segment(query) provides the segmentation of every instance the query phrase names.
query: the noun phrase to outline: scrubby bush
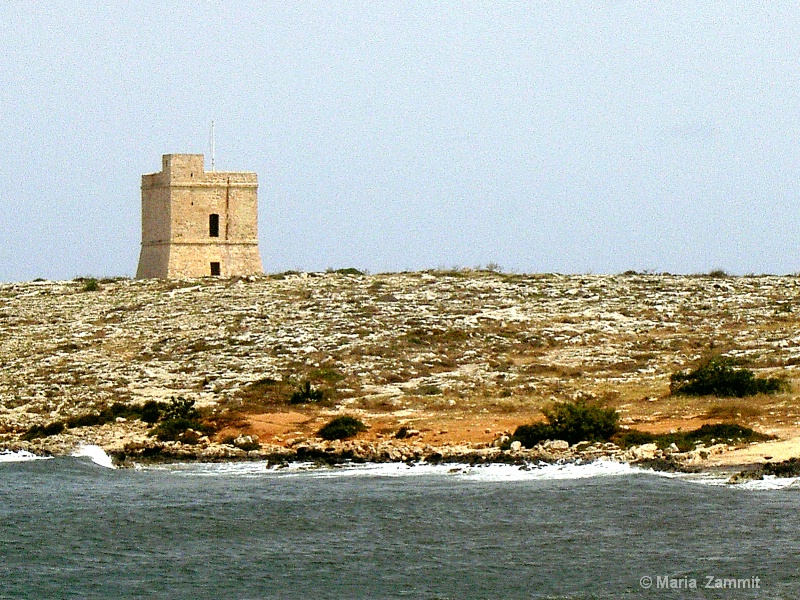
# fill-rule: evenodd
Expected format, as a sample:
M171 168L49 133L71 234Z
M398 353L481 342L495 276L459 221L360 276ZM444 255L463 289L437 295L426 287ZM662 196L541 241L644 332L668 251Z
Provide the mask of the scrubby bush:
M191 399L187 399L180 396L177 398L171 398L170 403L162 409L162 417L164 420L185 419L196 419L200 416L195 406L195 400Z
M320 390L312 388L311 383L307 380L300 388L292 394L289 400L290 404L299 404L311 402L318 402L322 401L324 397L324 393Z
M534 447L537 443L547 440L564 440L572 444L582 441L607 441L617 432L619 415L615 409L605 407L581 400L576 402L558 402L550 407L543 410L548 423L535 423L518 427L510 441L520 441L524 447Z
M711 395L723 397L742 397L760 394L773 394L790 389L788 383L782 378L757 378L751 370L736 367L736 361L728 357L715 357L701 364L696 370L673 373L670 378L670 394L675 395L687 395L698 396Z
M212 425L202 421L199 411L194 407L195 401L181 397L171 399L170 404L159 406L162 420L154 429L150 431L150 435L162 441L180 441L184 443L197 443L201 435L209 435L214 433L215 429Z
M350 275L363 276L366 272L352 267L349 268L341 268L334 271L337 274L346 275Z
M626 448L651 443L657 443L658 436L650 433L637 430L626 430L628 431L621 432L613 438L613 441L622 448Z
M141 405L130 405L120 402L116 402L93 412L70 417L63 421L54 422L44 426L34 424L20 439L28 440L55 435L62 432L67 428L76 428L98 426L114 421L118 418L131 419L138 419L150 424L158 422L162 415L169 419L188 419L202 428L204 426L197 422L199 414L194 407L194 400L173 399L171 404L150 400Z
M56 435L64 431L66 425L62 422L58 421L43 426L39 425L35 425L28 429L26 433L21 436L21 439L25 441L30 441L34 439Z
M163 403L153 400L147 400L142 406L139 412L140 418L143 422L150 424L156 423L161 418L162 410L167 406Z
M712 425L706 424L697 429L686 432L680 431L672 433L658 434L653 434L636 430L623 431L613 438L613 441L623 448L640 445L647 443L655 443L660 449L665 449L674 444L683 452L694 449L699 443L708 446L718 443L735 444L744 444L754 442L766 441L775 438L771 436L759 433L750 428L732 423L721 423Z
M356 418L351 416L341 416L333 419L318 431L318 435L326 440L338 440L353 437L359 433L368 429L368 428L363 422Z
M87 292L99 291L99 284L96 278L89 278L84 280L84 284L82 290L82 291Z
M764 473L768 475L773 475L776 477L796 477L800 476L800 459L795 457L778 463L765 463L762 468Z
M151 400L142 405L130 405L118 402L94 412L75 416L68 418L65 423L67 427L74 428L102 425L114 421L118 418L133 419L138 419L151 424L158 421L162 412L169 406L163 403Z
M213 428L195 419L181 418L173 418L163 421L149 433L161 441L180 441L184 443L197 443L201 435L209 435L215 433Z

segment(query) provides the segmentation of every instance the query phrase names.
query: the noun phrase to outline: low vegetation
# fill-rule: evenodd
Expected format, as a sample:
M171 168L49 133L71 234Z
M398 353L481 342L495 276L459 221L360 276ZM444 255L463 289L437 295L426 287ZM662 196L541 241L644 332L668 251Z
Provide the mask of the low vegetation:
M162 419L150 433L161 441L180 441L184 443L193 444L198 442L200 436L214 434L214 427L201 420L201 415L194 405L196 401L178 397L171 400L170 404L165 407L162 412Z
M680 431L666 434L653 434L636 430L632 430L621 433L612 440L623 448L650 443L656 444L660 449L667 449L674 443L682 453L694 449L699 445L709 446L719 443L734 445L765 441L775 438L771 436L759 433L750 428L732 423L722 423L713 425L706 424L695 430L684 432Z
M368 429L364 423L355 417L345 415L333 419L320 429L317 433L318 436L326 440L337 440L350 438L355 436L359 433Z
M140 405L132 405L116 402L99 410L70 417L65 420L53 422L46 425L34 425L20 438L27 441L59 434L68 429L97 426L116 421L118 418L133 420L137 419L150 424L155 423L160 419L162 410L169 405L152 400Z
M524 447L530 448L541 442L548 440L564 440L572 444L584 441L593 442L611 441L624 448L652 443L665 450L674 444L681 452L692 450L701 444L705 446L721 443L732 445L766 441L775 438L757 432L750 428L732 423L724 423L712 425L706 424L696 430L663 434L654 434L637 430L627 430L623 431L618 428L618 414L616 410L584 401L575 402L559 402L543 411L548 422L519 426L507 444L519 440Z
M71 417L63 421L57 421L44 425L31 426L20 438L27 441L59 434L68 429L105 425L118 419L137 420L153 425L157 424L149 433L162 441L181 441L185 443L196 443L200 436L212 434L216 428L205 420L194 406L195 401L179 397L171 399L170 403L148 401L141 405L129 405L121 403L115 403L100 410Z
M547 423L535 423L518 427L510 441L520 441L524 447L530 448L545 440L564 440L573 444L583 441L608 441L618 430L619 415L615 409L608 408L582 400L575 402L558 402L542 411L547 419Z
M297 391L293 392L289 400L289 404L301 404L313 402L321 402L324 398L324 393L320 390L312 388L310 381L305 381Z
M706 361L694 370L673 373L670 378L670 394L675 395L734 397L738 398L760 394L773 394L790 389L788 383L783 378L757 378L751 370L744 368L737 368L735 359L719 356Z
M337 381L341 380L342 376L332 369L314 369L303 372L303 378L298 382L298 377L288 374L282 379L275 379L271 377L266 377L250 383L242 387L236 395L237 401L233 404L228 404L229 408L251 412L268 411L277 407L288 405L295 405L314 404L324 406L331 406L336 396L335 386Z

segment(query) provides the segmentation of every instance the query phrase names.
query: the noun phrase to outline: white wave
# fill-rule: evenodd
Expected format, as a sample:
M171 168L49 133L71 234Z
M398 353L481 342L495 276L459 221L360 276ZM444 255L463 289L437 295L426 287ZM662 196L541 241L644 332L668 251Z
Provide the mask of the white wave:
M74 457L86 457L90 458L92 462L102 467L114 469L115 467L111 458L102 448L96 445L81 445L70 455Z
M751 480L740 483L730 483L731 474L722 474L711 472L688 473L674 472L645 471L657 476L674 479L694 484L742 490L778 490L790 488L800 489L800 477L780 478L767 474L762 480Z
M493 481L502 482L530 480L563 480L613 476L622 476L644 472L625 463L605 460L599 460L590 463L578 464L547 464L519 466L520 465L494 464L472 466L466 464L386 463L343 464L330 467L320 467L313 463L294 462L281 465L269 465L264 462L189 463L144 467L153 470L166 470L182 475L208 477L223 476L248 477L295 477L299 476L325 479L347 477L402 477L445 476L467 481Z
M167 471L177 475L195 477L234 477L247 478L270 477L308 477L318 479L328 479L350 477L449 477L463 481L494 482L572 480L605 477L623 477L637 474L678 480L688 483L748 490L778 490L792 487L800 488L800 478L776 478L768 475L764 479L732 485L728 483L730 476L711 472L689 473L655 471L608 459L600 459L592 462L581 463L512 465L497 463L482 465L473 465L453 463L440 464L418 463L348 463L332 466L320 466L312 462L292 462L279 465L259 461L221 462L208 463L196 462L153 465L135 465L136 470L153 471ZM94 462L105 467L114 468L110 458L99 446L82 446L72 455L90 457ZM42 458L28 453L13 453L24 456L15 460L30 460ZM13 460L6 451L0 454L0 462Z
M597 460L587 463L543 464L528 467L524 469L513 465L488 465L484 467L470 467L463 472L466 477L483 481L511 481L534 480L568 480L615 476L626 476L643 471L626 463L609 460Z
M800 488L800 478L796 477L780 478L766 474L762 480L753 480L738 484L732 487L740 487L745 489L758 490L776 490L789 488L791 487Z
M0 463L11 462L24 462L36 460L46 460L52 458L50 457L40 456L24 450L16 451L2 450L0 453Z

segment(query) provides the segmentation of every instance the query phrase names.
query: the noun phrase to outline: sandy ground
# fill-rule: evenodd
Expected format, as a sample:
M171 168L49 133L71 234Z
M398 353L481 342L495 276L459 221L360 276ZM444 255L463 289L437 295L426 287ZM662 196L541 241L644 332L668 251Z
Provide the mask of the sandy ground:
M732 450L707 461L708 467L762 464L769 462L781 462L793 458L800 457L800 436L789 439L753 444L743 448Z

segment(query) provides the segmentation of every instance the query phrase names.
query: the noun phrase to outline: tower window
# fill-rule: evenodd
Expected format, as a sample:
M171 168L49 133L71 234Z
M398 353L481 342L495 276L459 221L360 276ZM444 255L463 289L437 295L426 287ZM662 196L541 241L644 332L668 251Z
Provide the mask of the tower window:
M209 237L219 237L219 214L210 214L209 219Z
M220 274L220 263L218 262L211 262L210 265L210 272L211 276L219 276Z

